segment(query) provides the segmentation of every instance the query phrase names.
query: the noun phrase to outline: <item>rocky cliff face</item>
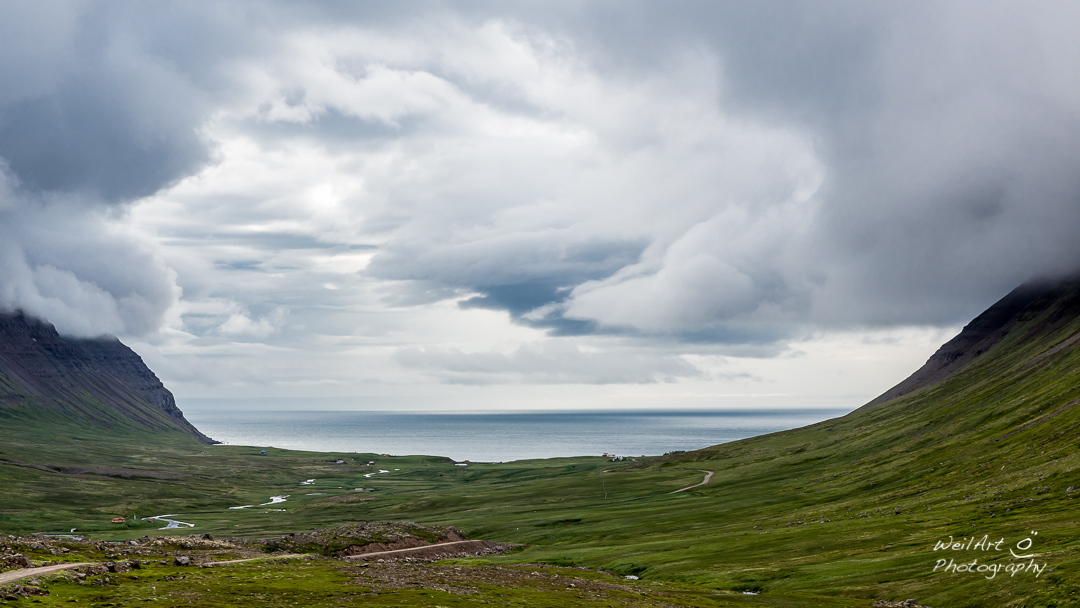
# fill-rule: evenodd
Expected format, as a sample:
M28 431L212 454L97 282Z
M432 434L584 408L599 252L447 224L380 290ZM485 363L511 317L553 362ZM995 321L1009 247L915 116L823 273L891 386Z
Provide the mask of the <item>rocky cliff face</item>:
M115 338L79 339L61 337L52 325L20 313L0 313L0 413L11 415L40 413L57 415L96 426L110 428L142 428L183 431L207 443L213 443L189 423L177 407L173 396L136 353Z

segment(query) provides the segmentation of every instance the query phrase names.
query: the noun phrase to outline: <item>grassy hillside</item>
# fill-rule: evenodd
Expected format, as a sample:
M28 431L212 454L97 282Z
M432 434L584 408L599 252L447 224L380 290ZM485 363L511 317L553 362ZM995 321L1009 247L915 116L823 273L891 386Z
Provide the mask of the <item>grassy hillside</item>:
M869 601L914 599L927 606L1069 606L1080 587L1080 518L1076 516L1080 484L1076 443L1080 431L1080 318L1076 313L1080 287L1070 283L1019 309L1004 331L968 364L941 381L824 423L669 457L617 463L593 457L457 466L444 458L308 453L224 446L199 446L189 441L136 441L102 435L81 437L69 428L69 440L54 441L6 427L0 430L0 477L8 491L0 497L0 531L24 531L81 527L107 539L142 536L146 530L110 528L108 515L181 513L201 534L260 536L366 520L407 520L458 527L472 537L529 544L524 551L492 560L600 568L700 592L700 602L744 601L754 605L868 605ZM937 542L985 537L993 544L987 549L934 550ZM1001 567L996 573L933 570L939 561ZM710 484L679 493L671 491L702 481L704 471L715 471ZM284 504L257 506L277 495L289 495ZM92 462L98 470L75 470Z

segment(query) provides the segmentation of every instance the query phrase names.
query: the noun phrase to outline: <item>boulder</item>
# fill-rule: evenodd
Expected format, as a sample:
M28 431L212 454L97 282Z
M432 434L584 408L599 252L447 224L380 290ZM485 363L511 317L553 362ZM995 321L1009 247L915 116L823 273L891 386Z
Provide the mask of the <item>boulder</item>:
M187 556L177 556L174 561L174 566L188 566L192 565L191 559Z

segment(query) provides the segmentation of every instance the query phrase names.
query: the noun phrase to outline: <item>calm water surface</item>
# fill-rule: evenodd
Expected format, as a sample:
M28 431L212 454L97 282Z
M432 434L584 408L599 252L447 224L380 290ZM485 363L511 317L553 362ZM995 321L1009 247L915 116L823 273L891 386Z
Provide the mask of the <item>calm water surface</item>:
M194 411L184 415L206 435L228 444L319 451L439 455L461 460L491 462L611 453L636 456L661 454L674 450L690 450L753 436L799 427L845 414L849 410L819 409L778 411L608 412L447 413L415 412L303 411Z

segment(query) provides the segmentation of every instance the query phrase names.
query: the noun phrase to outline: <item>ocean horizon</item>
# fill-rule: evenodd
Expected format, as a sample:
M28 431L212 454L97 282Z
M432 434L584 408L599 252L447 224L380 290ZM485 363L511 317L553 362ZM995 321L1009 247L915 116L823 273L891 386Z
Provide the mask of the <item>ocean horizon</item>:
M193 410L185 414L188 420L208 436L225 444L324 452L386 453L399 456L412 455L446 456L459 461L492 462L591 455L610 453L635 457L698 449L736 440L801 427L846 414L851 409L819 408L794 410L592 411L462 412Z

